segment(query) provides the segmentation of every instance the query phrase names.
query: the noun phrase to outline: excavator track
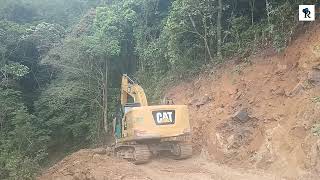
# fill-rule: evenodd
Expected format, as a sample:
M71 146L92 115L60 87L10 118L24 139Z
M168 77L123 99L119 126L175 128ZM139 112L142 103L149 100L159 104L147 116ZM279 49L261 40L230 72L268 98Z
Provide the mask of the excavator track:
M174 159L181 160L179 159L184 159L188 158L192 156L192 145L190 144L182 143L178 143L180 144L176 144L174 150L174 155L175 153Z
M115 148L114 152L116 157L127 160L134 163L135 164L143 164L148 162L151 160L152 154L147 145L119 145L119 146Z
M150 150L149 150L148 146L144 145L137 145L136 147L135 145L134 158L134 163L137 164L141 164L146 163L150 161L152 155Z

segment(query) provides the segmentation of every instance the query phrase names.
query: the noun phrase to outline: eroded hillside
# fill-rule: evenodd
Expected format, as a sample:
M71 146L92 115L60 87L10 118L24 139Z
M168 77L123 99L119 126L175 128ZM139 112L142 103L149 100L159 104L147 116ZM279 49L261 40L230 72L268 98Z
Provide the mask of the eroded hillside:
M188 104L193 128L193 142L197 152L207 157L208 160L230 165L236 167L243 167L263 169L282 177L295 177L307 174L310 172L320 175L320 139L313 134L315 124L320 123L320 104L318 98L320 94L320 25L315 25L289 45L290 46L281 54L268 50L245 59L240 63L230 62L215 70L208 70L195 79L180 84L167 92L167 96L173 99L176 104Z

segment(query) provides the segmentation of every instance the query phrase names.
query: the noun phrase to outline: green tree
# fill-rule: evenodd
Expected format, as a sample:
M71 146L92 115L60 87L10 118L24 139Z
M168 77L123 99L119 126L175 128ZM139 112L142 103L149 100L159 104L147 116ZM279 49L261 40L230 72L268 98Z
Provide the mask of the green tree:
M0 88L0 107L2 110L0 113L0 168L1 170L0 177L4 179L32 179L39 168L39 164L44 159L46 155L45 151L48 138L45 131L41 129L39 119L28 113L25 106L23 105L20 92L10 89Z

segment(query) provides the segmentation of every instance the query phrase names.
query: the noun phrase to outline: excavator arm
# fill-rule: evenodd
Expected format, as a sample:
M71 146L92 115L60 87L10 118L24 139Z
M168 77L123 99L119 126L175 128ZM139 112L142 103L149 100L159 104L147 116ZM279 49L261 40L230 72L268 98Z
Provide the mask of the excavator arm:
M134 99L134 103L140 103L141 106L148 106L147 98L143 89L140 85L131 79L125 74L124 74L122 78L121 93L121 105L124 106L128 103L128 97L130 96Z

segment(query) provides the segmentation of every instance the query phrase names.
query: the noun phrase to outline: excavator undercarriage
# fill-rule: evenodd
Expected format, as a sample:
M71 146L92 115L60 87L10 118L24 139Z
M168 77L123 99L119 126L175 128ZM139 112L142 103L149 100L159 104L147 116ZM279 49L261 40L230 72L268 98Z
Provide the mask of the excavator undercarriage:
M192 145L186 141L188 139L187 135L182 137L178 137L168 138L160 140L147 140L143 141L123 142L119 142L114 145L114 156L119 157L117 158L125 159L136 164L141 164L146 163L150 161L152 157L160 155L161 153L165 153L174 159L184 159L188 158L192 156ZM175 141L178 139L182 140L184 141Z

